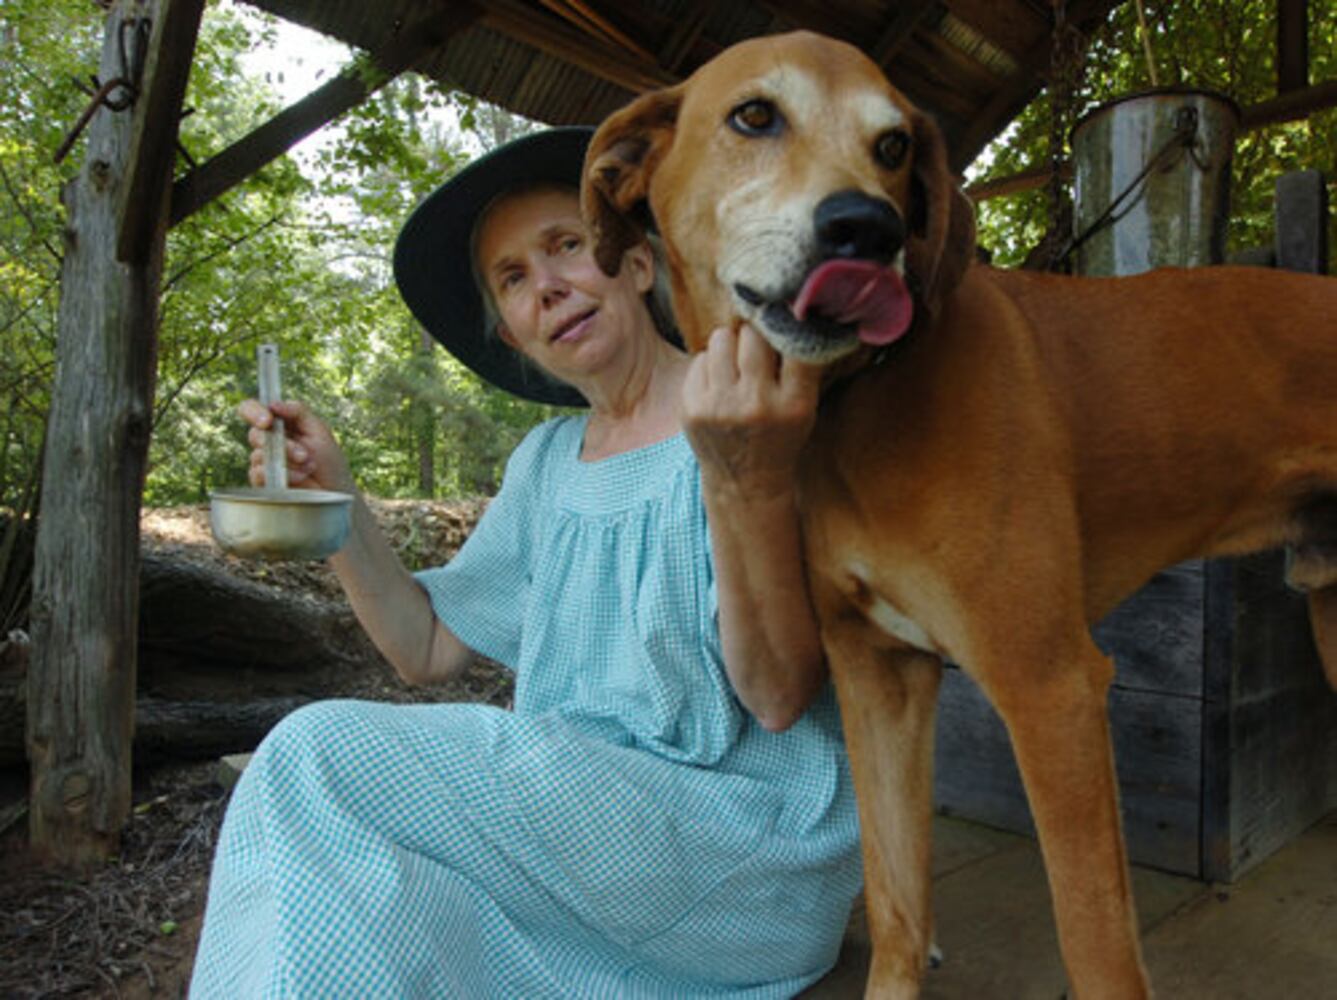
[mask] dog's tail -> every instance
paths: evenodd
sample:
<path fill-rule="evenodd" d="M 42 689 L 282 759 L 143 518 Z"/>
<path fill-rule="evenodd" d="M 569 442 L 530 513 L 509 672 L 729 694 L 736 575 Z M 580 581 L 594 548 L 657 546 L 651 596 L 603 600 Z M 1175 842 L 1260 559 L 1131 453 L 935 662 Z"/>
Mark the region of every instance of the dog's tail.
<path fill-rule="evenodd" d="M 1337 584 L 1331 584 L 1321 588 L 1310 590 L 1308 594 L 1308 602 L 1312 629 L 1318 652 L 1330 685 L 1337 691 Z"/>

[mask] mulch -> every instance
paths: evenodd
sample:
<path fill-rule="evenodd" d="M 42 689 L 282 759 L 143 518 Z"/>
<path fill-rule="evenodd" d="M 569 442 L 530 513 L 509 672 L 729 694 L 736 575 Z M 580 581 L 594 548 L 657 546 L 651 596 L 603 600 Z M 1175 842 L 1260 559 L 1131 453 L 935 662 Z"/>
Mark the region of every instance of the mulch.
<path fill-rule="evenodd" d="M 0 864 L 0 997 L 184 997 L 207 884 L 207 875 L 226 799 L 223 789 L 213 778 L 214 764 L 166 766 L 140 778 L 131 817 L 124 832 L 119 854 L 85 876 L 65 874 L 35 865 L 27 855 L 21 829 L 8 831 L 4 841 L 5 859 Z"/>
<path fill-rule="evenodd" d="M 171 761 L 135 772 L 132 810 L 117 855 L 86 874 L 71 874 L 41 865 L 28 849 L 22 804 L 26 775 L 0 774 L 0 998 L 110 997 L 120 998 L 185 997 L 202 915 L 210 865 L 227 798 L 215 761 Z M 220 553 L 211 543 L 205 506 L 146 511 L 143 520 L 143 550 L 194 560 L 278 590 L 299 591 L 316 601 L 343 603 L 337 580 L 323 563 L 248 563 Z M 457 550 L 481 512 L 484 502 L 372 501 L 373 512 L 410 568 L 443 563 Z M 399 681 L 379 657 L 368 657 L 366 672 L 326 695 L 399 702 L 469 700 L 509 706 L 512 690 L 511 675 L 501 666 L 480 659 L 456 684 L 430 689 L 412 688 Z"/>

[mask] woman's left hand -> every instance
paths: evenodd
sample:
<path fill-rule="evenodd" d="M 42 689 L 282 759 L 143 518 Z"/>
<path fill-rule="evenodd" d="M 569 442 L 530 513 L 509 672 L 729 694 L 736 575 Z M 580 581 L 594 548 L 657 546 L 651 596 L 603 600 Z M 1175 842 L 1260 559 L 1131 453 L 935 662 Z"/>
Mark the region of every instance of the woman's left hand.
<path fill-rule="evenodd" d="M 761 498 L 792 490 L 799 455 L 811 432 L 815 419 L 822 369 L 778 354 L 751 326 L 743 325 L 736 331 L 726 327 L 713 330 L 705 349 L 693 357 L 683 388 L 683 426 L 707 481 L 747 497 Z"/>
<path fill-rule="evenodd" d="M 705 349 L 693 358 L 683 388 L 683 425 L 701 468 L 702 494 L 710 530 L 718 587 L 720 632 L 725 670 L 739 699 L 767 729 L 785 729 L 802 714 L 826 678 L 817 624 L 806 582 L 796 491 L 798 459 L 815 423 L 821 369 L 778 356 L 752 327 L 715 329 Z"/>

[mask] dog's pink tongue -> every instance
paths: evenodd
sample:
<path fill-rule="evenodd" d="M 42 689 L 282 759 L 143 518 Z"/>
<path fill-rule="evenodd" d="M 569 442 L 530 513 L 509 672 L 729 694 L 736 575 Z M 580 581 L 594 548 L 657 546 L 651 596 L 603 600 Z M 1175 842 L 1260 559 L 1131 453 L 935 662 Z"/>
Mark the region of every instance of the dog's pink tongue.
<path fill-rule="evenodd" d="M 894 341 L 909 328 L 913 312 L 912 299 L 900 275 L 886 267 L 868 261 L 840 259 L 824 262 L 809 275 L 794 302 L 791 312 L 802 322 L 810 311 L 816 310 L 837 323 L 857 326 L 859 337 L 867 344 L 882 345 Z"/>

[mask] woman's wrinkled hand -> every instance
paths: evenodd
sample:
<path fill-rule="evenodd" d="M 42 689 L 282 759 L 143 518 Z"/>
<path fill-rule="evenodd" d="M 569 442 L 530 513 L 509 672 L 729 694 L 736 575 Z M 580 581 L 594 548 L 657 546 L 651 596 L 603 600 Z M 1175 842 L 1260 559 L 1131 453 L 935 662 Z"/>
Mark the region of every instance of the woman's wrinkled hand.
<path fill-rule="evenodd" d="M 310 488 L 355 493 L 355 485 L 346 458 L 328 427 L 304 404 L 292 401 L 278 401 L 267 407 L 255 399 L 247 399 L 238 406 L 238 413 L 250 426 L 248 440 L 253 449 L 250 456 L 249 479 L 253 486 L 265 486 L 264 452 L 263 447 L 266 432 L 271 428 L 275 417 L 283 420 L 289 486 L 295 488 Z"/>
<path fill-rule="evenodd" d="M 779 356 L 751 326 L 743 325 L 736 331 L 723 327 L 712 332 L 706 347 L 693 358 L 683 388 L 683 426 L 702 468 L 703 479 L 749 497 L 763 497 L 792 488 L 800 453 L 811 432 L 815 420 L 822 368 Z"/>

